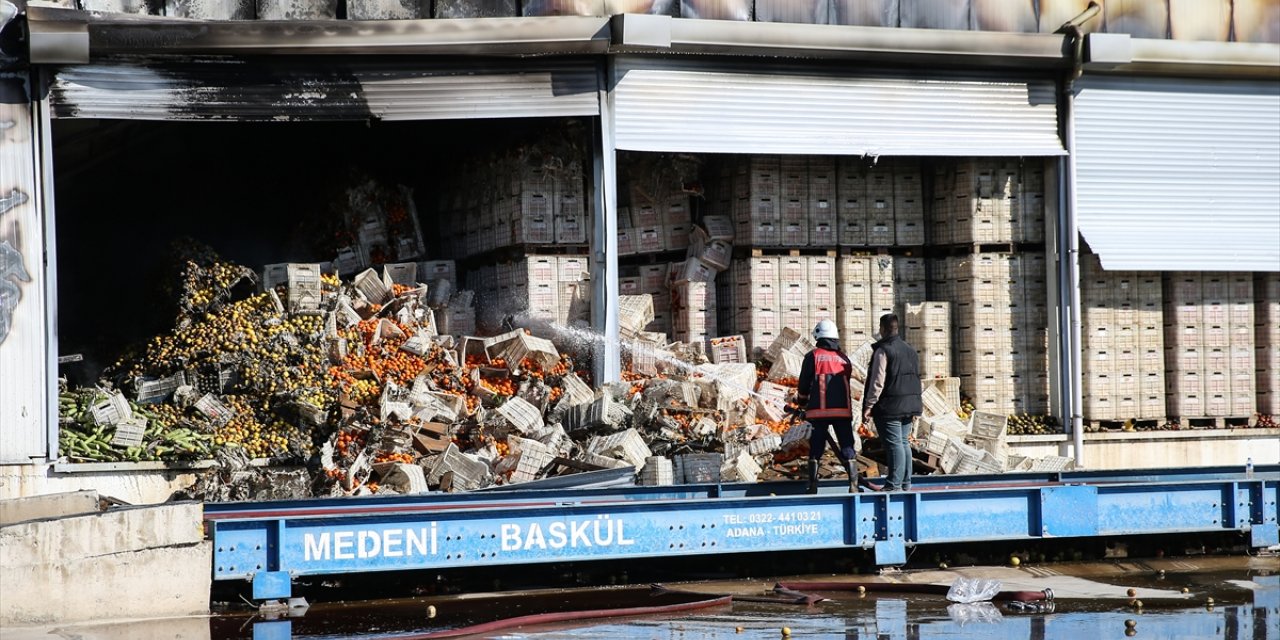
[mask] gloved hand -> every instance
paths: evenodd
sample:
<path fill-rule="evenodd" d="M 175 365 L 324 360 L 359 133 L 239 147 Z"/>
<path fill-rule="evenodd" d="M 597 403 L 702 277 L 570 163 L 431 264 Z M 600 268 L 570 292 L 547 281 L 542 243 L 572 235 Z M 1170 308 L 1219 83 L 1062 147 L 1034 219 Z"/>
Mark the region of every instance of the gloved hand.
<path fill-rule="evenodd" d="M 802 407 L 788 405 L 785 409 L 784 412 L 793 416 L 800 421 L 805 421 L 805 411 Z"/>

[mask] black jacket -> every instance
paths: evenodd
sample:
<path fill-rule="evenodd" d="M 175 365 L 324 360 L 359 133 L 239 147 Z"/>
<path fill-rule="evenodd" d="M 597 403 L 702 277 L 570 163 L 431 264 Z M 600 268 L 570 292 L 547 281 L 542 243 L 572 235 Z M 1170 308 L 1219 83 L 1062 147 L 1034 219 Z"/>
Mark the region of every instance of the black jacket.
<path fill-rule="evenodd" d="M 883 389 L 877 401 L 872 407 L 872 416 L 878 418 L 918 417 L 922 413 L 921 384 L 918 365 L 918 356 L 914 349 L 897 335 L 875 342 L 872 360 L 873 370 L 876 355 L 883 352 L 886 357 L 886 367 Z M 868 399 L 872 394 L 874 371 L 869 373 L 863 397 Z"/>

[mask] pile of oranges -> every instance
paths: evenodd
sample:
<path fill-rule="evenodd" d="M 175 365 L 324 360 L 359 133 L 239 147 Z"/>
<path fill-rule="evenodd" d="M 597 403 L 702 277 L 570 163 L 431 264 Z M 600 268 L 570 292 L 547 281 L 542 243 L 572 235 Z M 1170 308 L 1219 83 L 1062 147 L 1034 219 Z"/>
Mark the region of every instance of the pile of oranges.
<path fill-rule="evenodd" d="M 363 349 L 352 349 L 341 364 L 330 367 L 328 373 L 330 386 L 345 390 L 354 401 L 360 404 L 366 403 L 377 397 L 381 391 L 381 385 L 362 376 L 370 373 L 379 381 L 390 381 L 402 386 L 409 386 L 428 366 L 427 359 L 399 348 L 413 331 L 397 323 L 397 327 L 405 334 L 407 338 L 383 337 L 374 345 L 373 340 L 381 320 L 377 318 L 370 318 L 359 322 L 356 326 L 346 331 L 344 336 L 350 341 L 358 341 L 363 344 Z"/>
<path fill-rule="evenodd" d="M 335 447 L 340 455 L 346 456 L 350 452 L 358 451 L 364 447 L 366 436 L 362 433 L 344 431 L 339 434 L 335 444 Z"/>
<path fill-rule="evenodd" d="M 503 378 L 493 379 L 486 377 L 482 377 L 480 381 L 481 386 L 501 396 L 511 397 L 517 392 L 515 381 L 511 378 Z"/>
<path fill-rule="evenodd" d="M 394 462 L 398 463 L 413 464 L 415 460 L 414 455 L 407 453 L 401 453 L 383 452 L 374 457 L 374 463 Z"/>

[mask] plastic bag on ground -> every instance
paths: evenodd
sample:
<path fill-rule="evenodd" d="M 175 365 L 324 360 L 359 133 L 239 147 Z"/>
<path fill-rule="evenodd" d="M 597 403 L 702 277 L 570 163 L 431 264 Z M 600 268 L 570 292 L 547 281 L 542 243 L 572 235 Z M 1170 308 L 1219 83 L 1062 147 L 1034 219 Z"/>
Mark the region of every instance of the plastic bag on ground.
<path fill-rule="evenodd" d="M 946 596 L 949 601 L 964 604 L 989 601 L 1000 591 L 1001 584 L 999 580 L 958 577 L 950 588 Z"/>
<path fill-rule="evenodd" d="M 974 603 L 949 605 L 947 611 L 950 618 L 961 626 L 971 623 L 998 623 L 1002 621 L 1003 616 L 997 607 L 989 602 L 978 602 Z"/>

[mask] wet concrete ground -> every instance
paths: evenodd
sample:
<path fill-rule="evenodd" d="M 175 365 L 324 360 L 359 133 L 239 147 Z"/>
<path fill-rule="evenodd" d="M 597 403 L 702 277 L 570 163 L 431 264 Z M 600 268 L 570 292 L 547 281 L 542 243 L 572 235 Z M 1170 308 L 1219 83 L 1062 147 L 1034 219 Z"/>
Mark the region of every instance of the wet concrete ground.
<path fill-rule="evenodd" d="M 823 592 L 830 600 L 811 607 L 740 602 L 696 612 L 592 621 L 575 621 L 489 633 L 477 637 L 548 639 L 600 638 L 681 640 L 782 638 L 785 627 L 793 638 L 901 640 L 945 639 L 1090 640 L 1131 637 L 1173 639 L 1280 640 L 1280 557 L 1191 557 L 1024 565 L 1020 567 L 970 567 L 853 576 L 828 574 L 678 583 L 670 586 L 689 591 L 746 596 L 770 594 L 775 581 L 874 581 L 950 585 L 958 576 L 999 579 L 1004 590 L 1053 590 L 1056 598 L 1053 613 L 1017 611 L 1005 604 L 981 610 L 980 620 L 969 621 L 939 595 Z M 314 604 L 303 617 L 270 621 L 243 611 L 209 617 L 71 625 L 54 628 L 0 631 L 5 640 L 65 638 L 114 640 L 272 638 L 409 638 L 472 621 L 549 610 L 588 603 L 611 606 L 620 601 L 618 588 L 588 588 Z"/>

